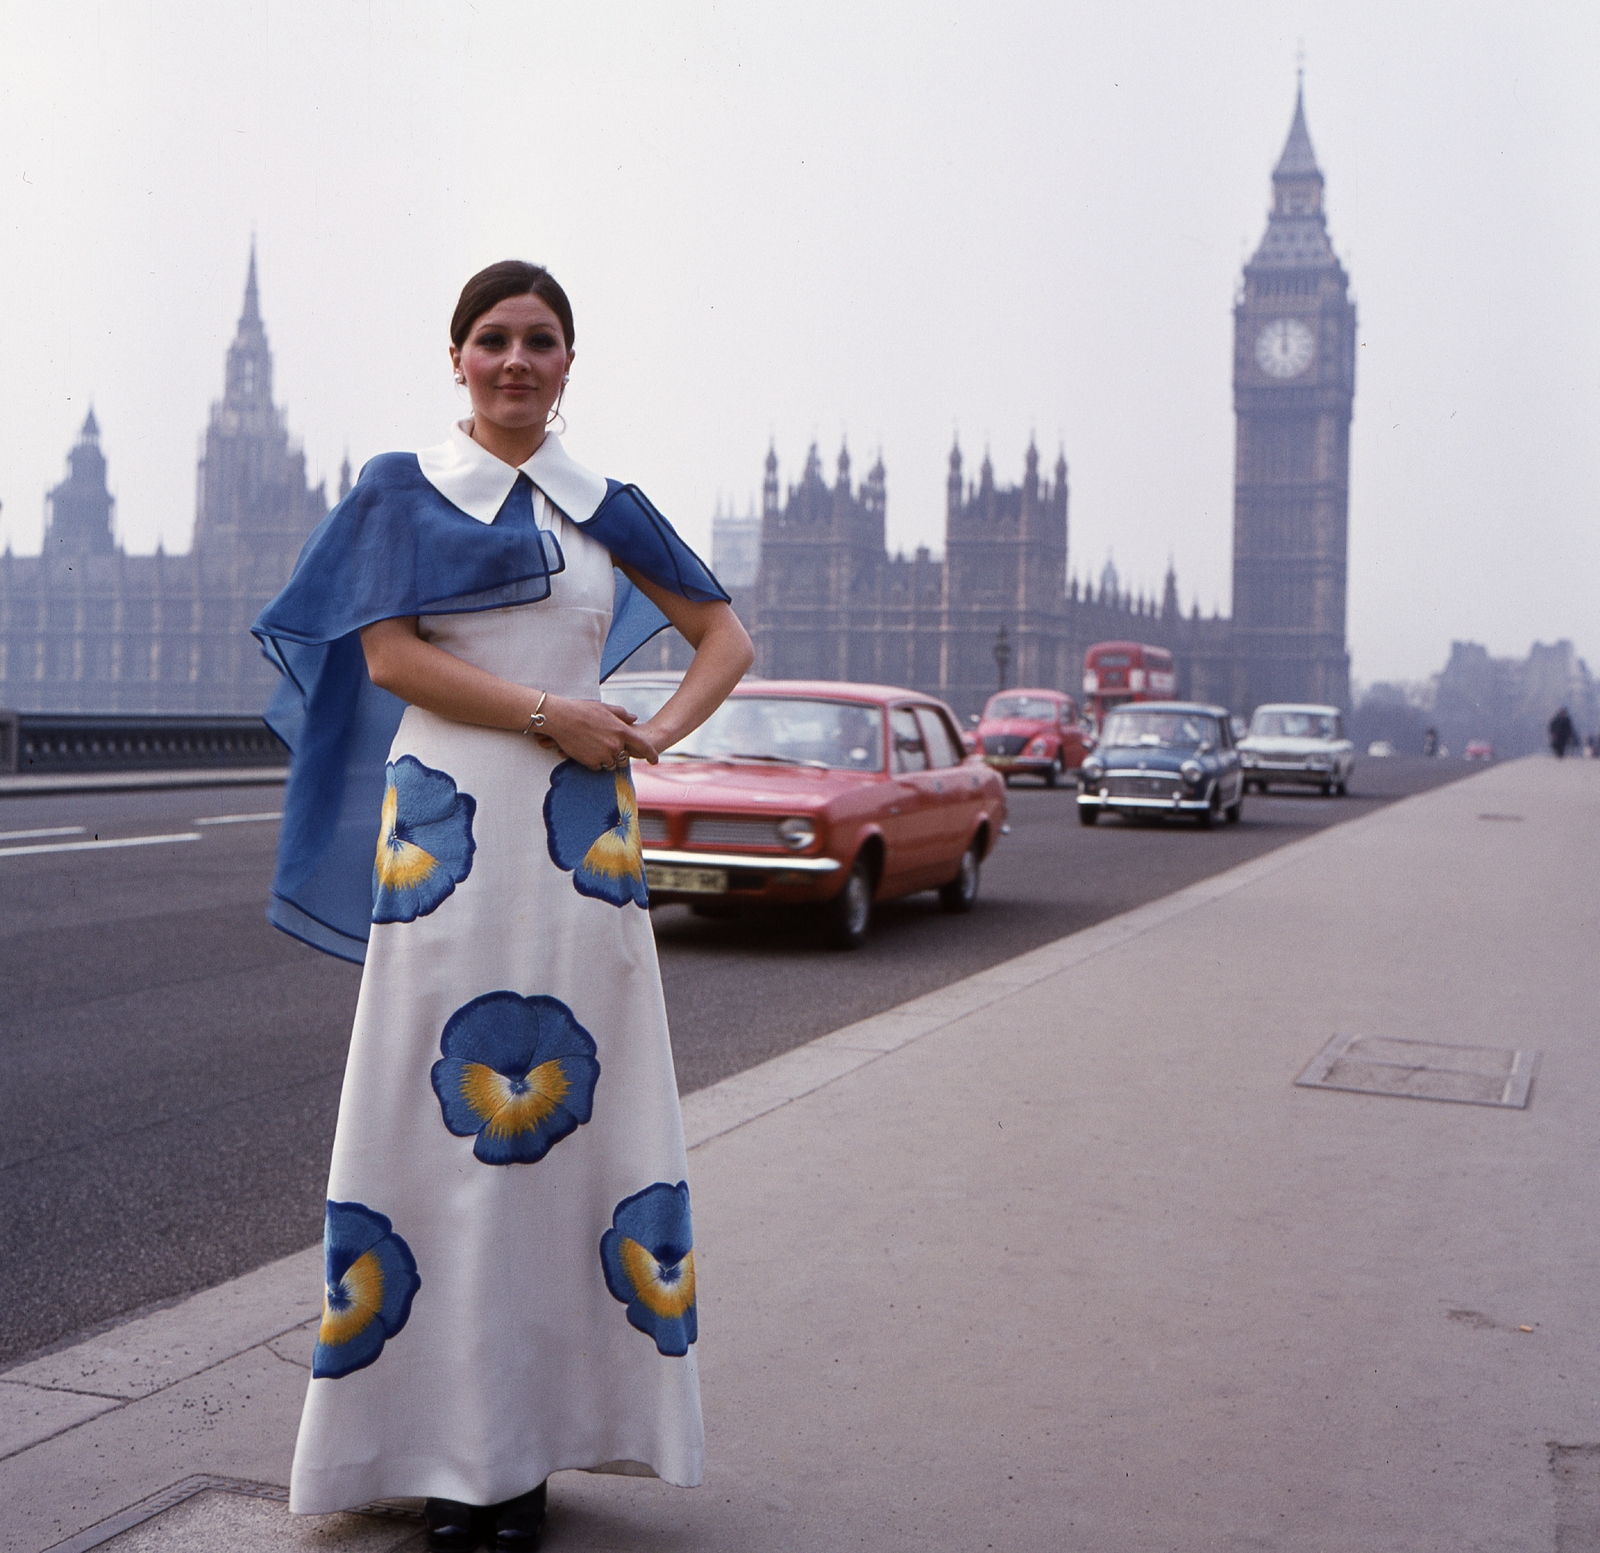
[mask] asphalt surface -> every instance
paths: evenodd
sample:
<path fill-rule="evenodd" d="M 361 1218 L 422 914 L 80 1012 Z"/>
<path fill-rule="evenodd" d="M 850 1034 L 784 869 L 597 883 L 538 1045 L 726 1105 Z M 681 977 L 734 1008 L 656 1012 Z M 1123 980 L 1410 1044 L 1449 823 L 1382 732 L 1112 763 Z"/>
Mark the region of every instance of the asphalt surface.
<path fill-rule="evenodd" d="M 321 1232 L 326 1166 L 360 971 L 278 935 L 263 921 L 281 787 L 5 798 L 0 809 L 0 1366 L 85 1335 L 97 1326 L 227 1279 L 312 1242 Z M 815 1037 L 1403 796 L 1468 773 L 1465 763 L 1416 759 L 1361 763 L 1352 797 L 1250 796 L 1242 824 L 1201 832 L 1187 825 L 1076 824 L 1071 790 L 1012 789 L 1011 831 L 985 869 L 979 905 L 967 917 L 944 916 L 932 894 L 880 907 L 869 945 L 853 954 L 826 950 L 808 923 L 790 916 L 713 923 L 674 906 L 654 914 L 682 1091 L 694 1090 Z M 195 837 L 127 847 L 21 853 L 10 850 L 147 836 Z"/>

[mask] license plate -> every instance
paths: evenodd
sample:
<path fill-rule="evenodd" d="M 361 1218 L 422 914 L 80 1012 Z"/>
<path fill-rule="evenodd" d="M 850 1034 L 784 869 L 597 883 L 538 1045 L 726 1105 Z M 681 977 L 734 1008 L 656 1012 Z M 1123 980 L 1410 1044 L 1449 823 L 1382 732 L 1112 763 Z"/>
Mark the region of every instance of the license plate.
<path fill-rule="evenodd" d="M 646 882 L 651 889 L 681 893 L 706 894 L 724 894 L 729 886 L 727 870 L 670 865 L 646 864 Z"/>

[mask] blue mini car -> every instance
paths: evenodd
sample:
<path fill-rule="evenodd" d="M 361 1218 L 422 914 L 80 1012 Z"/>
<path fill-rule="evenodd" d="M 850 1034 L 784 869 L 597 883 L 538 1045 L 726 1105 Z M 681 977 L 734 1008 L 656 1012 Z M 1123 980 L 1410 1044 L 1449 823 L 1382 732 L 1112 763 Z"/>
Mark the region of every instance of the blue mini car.
<path fill-rule="evenodd" d="M 1227 709 L 1218 706 L 1175 702 L 1124 703 L 1108 714 L 1098 747 L 1080 768 L 1079 822 L 1091 826 L 1107 810 L 1129 816 L 1189 815 L 1204 829 L 1220 816 L 1235 823 L 1243 812 L 1244 776 Z"/>

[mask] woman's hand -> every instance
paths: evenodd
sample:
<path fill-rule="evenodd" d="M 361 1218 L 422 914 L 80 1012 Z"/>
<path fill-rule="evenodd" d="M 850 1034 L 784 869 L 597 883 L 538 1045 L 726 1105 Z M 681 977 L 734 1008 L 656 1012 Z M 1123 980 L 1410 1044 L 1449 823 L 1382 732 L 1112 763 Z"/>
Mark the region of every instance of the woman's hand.
<path fill-rule="evenodd" d="M 655 764 L 660 753 L 651 738 L 632 726 L 637 719 L 625 709 L 604 703 L 547 695 L 543 707 L 544 725 L 539 742 L 557 746 L 565 755 L 594 770 L 613 769 L 634 756 Z"/>
<path fill-rule="evenodd" d="M 603 706 L 631 725 L 638 721 L 637 715 L 620 705 L 612 703 L 602 702 Z M 543 732 L 535 732 L 529 735 L 541 748 L 556 749 L 560 747 L 555 739 Z"/>

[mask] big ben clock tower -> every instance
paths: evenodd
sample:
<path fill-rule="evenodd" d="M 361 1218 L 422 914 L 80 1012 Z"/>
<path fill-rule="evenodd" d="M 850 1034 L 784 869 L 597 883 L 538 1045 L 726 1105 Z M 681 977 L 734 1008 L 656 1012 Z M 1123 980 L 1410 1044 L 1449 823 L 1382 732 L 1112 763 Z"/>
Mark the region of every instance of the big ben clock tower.
<path fill-rule="evenodd" d="M 1329 241 L 1323 207 L 1323 182 L 1307 129 L 1299 93 L 1289 136 L 1272 176 L 1273 202 L 1266 233 L 1244 270 L 1241 296 L 1235 308 L 1234 397 L 1237 422 L 1233 558 L 1234 708 L 1245 713 L 1266 701 L 1309 701 L 1349 707 L 1349 662 L 1345 639 L 1349 438 L 1354 386 L 1355 309 L 1348 295 L 1348 278 Z"/>

